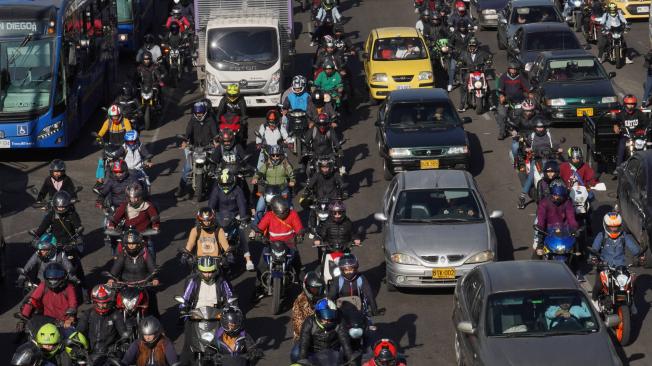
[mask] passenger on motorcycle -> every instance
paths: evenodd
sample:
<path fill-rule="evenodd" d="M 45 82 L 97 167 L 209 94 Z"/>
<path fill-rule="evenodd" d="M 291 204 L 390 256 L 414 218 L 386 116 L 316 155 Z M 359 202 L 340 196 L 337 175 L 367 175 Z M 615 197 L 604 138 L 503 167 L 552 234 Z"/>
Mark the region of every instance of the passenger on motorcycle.
<path fill-rule="evenodd" d="M 74 323 L 78 305 L 78 300 L 73 286 L 69 281 L 66 271 L 62 265 L 55 262 L 46 264 L 43 274 L 44 279 L 29 296 L 22 305 L 20 312 L 22 316 L 29 319 L 36 313 L 43 316 L 52 318 L 60 322 L 64 328 L 72 327 Z M 16 326 L 17 331 L 23 331 L 25 323 L 21 319 Z"/>
<path fill-rule="evenodd" d="M 262 233 L 271 242 L 277 241 L 284 242 L 293 253 L 293 260 L 291 264 L 295 272 L 297 278 L 301 278 L 302 266 L 299 252 L 295 246 L 302 241 L 303 237 L 304 228 L 300 218 L 296 211 L 290 208 L 288 201 L 278 196 L 273 198 L 270 205 L 272 211 L 267 211 L 263 217 L 257 225 L 257 231 Z M 264 290 L 261 283 L 261 275 L 268 268 L 262 253 L 257 265 L 256 284 L 256 291 L 254 295 L 254 301 L 258 301 L 264 297 Z"/>
<path fill-rule="evenodd" d="M 529 84 L 526 78 L 518 73 L 520 66 L 514 61 L 510 62 L 506 73 L 502 74 L 498 81 L 498 85 L 499 103 L 497 109 L 496 121 L 498 126 L 498 139 L 502 140 L 507 137 L 506 126 L 506 120 L 509 111 L 510 105 L 520 103 L 526 98 L 528 97 L 529 88 Z"/>
<path fill-rule="evenodd" d="M 607 7 L 607 11 L 603 13 L 600 17 L 594 20 L 602 26 L 602 36 L 598 38 L 597 44 L 598 46 L 598 57 L 602 63 L 605 61 L 605 53 L 608 47 L 609 38 L 608 34 L 612 28 L 622 27 L 628 30 L 629 26 L 623 13 L 614 2 L 610 2 Z M 624 32 L 623 34 L 622 43 L 626 56 L 625 62 L 629 64 L 633 63 L 630 52 L 627 52 L 627 45 L 624 38 Z"/>
<path fill-rule="evenodd" d="M 307 114 L 308 116 L 308 128 L 311 129 L 313 128 L 318 119 L 319 115 L 326 114 L 329 118 L 334 124 L 337 115 L 335 110 L 331 102 L 326 102 L 324 92 L 320 90 L 315 90 L 312 94 L 311 102 L 308 106 Z"/>
<path fill-rule="evenodd" d="M 108 118 L 104 122 L 97 134 L 97 140 L 117 145 L 121 145 L 124 139 L 124 134 L 132 129 L 131 123 L 129 119 L 123 116 L 120 107 L 114 104 L 109 107 L 107 114 Z M 105 140 L 105 135 L 109 134 Z"/>
<path fill-rule="evenodd" d="M 568 160 L 560 164 L 560 175 L 569 188 L 572 187 L 574 181 L 588 189 L 596 185 L 598 181 L 593 170 L 590 165 L 584 163 L 583 158 L 583 154 L 581 148 L 576 146 L 570 147 L 567 152 Z M 590 198 L 593 192 L 589 192 Z"/>
<path fill-rule="evenodd" d="M 189 189 L 189 181 L 192 174 L 192 151 L 190 147 L 207 147 L 216 146 L 216 138 L 219 137 L 216 123 L 206 118 L 208 115 L 208 109 L 206 104 L 200 101 L 193 104 L 192 111 L 192 115 L 186 127 L 185 139 L 180 146 L 184 151 L 185 159 L 178 190 L 174 193 L 177 198 L 183 197 L 187 193 L 192 196 L 192 192 Z"/>
<path fill-rule="evenodd" d="M 482 67 L 484 72 L 484 68 L 492 63 L 492 55 L 478 48 L 479 43 L 475 37 L 471 37 L 468 42 L 466 50 L 461 52 L 457 60 L 460 68 L 466 68 L 466 71 L 463 72 L 460 78 L 462 85 L 464 89 L 461 92 L 461 98 L 460 107 L 457 111 L 462 112 L 466 111 L 468 104 L 468 100 L 467 83 L 469 78 L 469 74 L 477 67 Z M 490 92 L 488 83 L 486 80 L 487 86 L 487 96 Z"/>
<path fill-rule="evenodd" d="M 322 364 L 327 364 L 318 362 L 322 357 L 331 361 L 329 364 L 342 364 L 344 360 L 349 361 L 353 360 L 353 354 L 348 333 L 340 321 L 338 310 L 334 302 L 328 299 L 320 299 L 315 306 L 315 314 L 304 321 L 301 330 L 299 360 L 308 360 L 313 363 Z"/>
<path fill-rule="evenodd" d="M 464 21 L 456 23 L 456 31 L 452 32 L 452 36 L 450 40 L 450 45 L 452 48 L 452 55 L 450 62 L 448 73 L 448 84 L 447 88 L 448 92 L 452 91 L 453 85 L 457 84 L 455 79 L 457 68 L 456 56 L 465 50 L 469 41 L 472 37 L 469 31 L 469 24 Z"/>
<path fill-rule="evenodd" d="M 407 365 L 404 360 L 400 359 L 398 352 L 398 347 L 392 340 L 388 339 L 382 339 L 377 341 L 372 348 L 373 354 L 373 358 L 366 362 L 363 366 L 405 366 Z"/>
<path fill-rule="evenodd" d="M 149 229 L 160 230 L 160 217 L 157 209 L 151 201 L 145 199 L 142 185 L 138 183 L 132 183 L 126 189 L 127 200 L 117 207 L 107 226 L 110 230 L 123 223 L 122 227 L 129 228 L 134 228 L 139 232 L 143 232 Z M 154 260 L 156 252 L 153 241 L 150 237 L 146 240 L 148 249 Z"/>
<path fill-rule="evenodd" d="M 275 146 L 288 142 L 289 135 L 285 127 L 282 126 L 280 113 L 276 110 L 269 110 L 266 115 L 266 120 L 259 128 L 256 137 L 256 144 L 257 148 L 260 152 L 257 167 L 258 171 L 262 168 L 266 160 L 266 152 L 261 149 L 263 148 L 267 149 L 268 146 Z"/>
<path fill-rule="evenodd" d="M 575 211 L 573 205 L 568 198 L 568 190 L 562 181 L 555 180 L 550 186 L 550 196 L 546 197 L 541 200 L 537 209 L 537 227 L 544 231 L 553 226 L 558 225 L 567 227 L 572 231 L 578 230 L 579 226 L 575 218 Z M 543 241 L 540 235 L 537 250 L 537 255 L 542 255 Z"/>
<path fill-rule="evenodd" d="M 179 29 L 182 33 L 186 31 L 191 29 L 190 26 L 191 26 L 190 22 L 187 17 L 182 14 L 182 10 L 181 6 L 177 5 L 172 8 L 169 18 L 168 16 L 165 26 L 169 31 L 173 23 L 178 25 Z"/>
<path fill-rule="evenodd" d="M 255 174 L 251 181 L 252 185 L 257 185 L 259 180 L 264 180 L 267 185 L 274 186 L 283 186 L 294 187 L 296 183 L 296 179 L 293 167 L 285 155 L 280 145 L 272 145 L 267 147 L 267 154 L 268 158 L 265 162 Z M 257 201 L 254 220 L 254 224 L 257 225 L 263 216 L 266 208 L 266 204 L 264 194 L 262 194 Z M 289 194 L 289 189 L 285 188 L 284 194 L 288 194 L 288 199 L 290 199 Z"/>
<path fill-rule="evenodd" d="M 378 309 L 372 289 L 367 278 L 358 271 L 359 263 L 356 257 L 351 253 L 345 253 L 339 260 L 338 265 L 341 275 L 335 278 L 329 289 L 328 297 L 335 302 L 339 297 L 353 296 L 357 296 L 361 298 L 364 313 L 367 317 L 384 314 L 384 309 Z"/>
<path fill-rule="evenodd" d="M 617 152 L 617 158 L 616 162 L 618 167 L 625 160 L 625 149 L 628 138 L 625 134 L 626 129 L 632 132 L 638 129 L 646 129 L 650 127 L 650 121 L 646 113 L 637 108 L 637 98 L 631 94 L 623 96 L 623 103 L 624 107 L 620 112 L 616 114 L 616 120 L 613 128 L 613 132 L 620 135 Z M 612 175 L 617 175 L 617 169 L 615 169 Z"/>
<path fill-rule="evenodd" d="M 314 83 L 313 92 L 317 89 L 321 89 L 324 93 L 328 93 L 335 102 L 336 106 L 340 103 L 343 90 L 343 85 L 342 78 L 339 72 L 336 72 L 335 65 L 332 60 L 326 60 L 323 65 L 323 71 L 319 73 Z"/>
<path fill-rule="evenodd" d="M 220 257 L 228 250 L 229 245 L 223 229 L 217 225 L 214 210 L 209 207 L 203 207 L 198 210 L 196 214 L 196 222 L 189 234 L 187 242 L 183 252 L 181 254 L 181 261 L 185 264 L 192 264 L 192 256 L 197 258 L 206 256 L 215 257 Z"/>
<path fill-rule="evenodd" d="M 99 192 L 99 197 L 95 207 L 102 207 L 104 199 L 108 197 L 110 205 L 116 208 L 127 200 L 126 191 L 127 187 L 133 184 L 141 184 L 138 179 L 134 174 L 130 174 L 127 164 L 124 160 L 121 159 L 112 163 L 111 168 L 112 175 L 102 186 Z"/>
<path fill-rule="evenodd" d="M 148 51 L 144 51 L 142 58 L 142 63 L 137 66 L 136 71 L 135 79 L 140 87 L 147 86 L 155 87 L 157 86 L 161 88 L 165 87 L 164 78 L 164 74 L 158 65 L 153 58 L 152 54 Z M 160 106 L 160 102 L 156 107 L 159 108 Z"/>
<path fill-rule="evenodd" d="M 306 319 L 314 314 L 314 307 L 317 301 L 326 297 L 326 286 L 323 280 L 316 271 L 309 271 L 303 279 L 302 287 L 302 291 L 295 300 L 293 304 L 292 311 L 293 338 L 295 342 L 292 352 L 294 363 L 298 358 L 299 346 L 297 342 L 299 339 L 302 325 Z"/>
<path fill-rule="evenodd" d="M 153 35 L 148 33 L 144 36 L 143 41 L 143 45 L 138 51 L 136 57 L 136 63 L 143 63 L 143 56 L 145 52 L 150 52 L 153 62 L 159 63 L 162 56 L 162 52 L 160 46 L 156 44 L 155 39 Z"/>
<path fill-rule="evenodd" d="M 245 331 L 243 323 L 244 321 L 244 316 L 242 312 L 238 307 L 233 306 L 229 306 L 221 311 L 220 326 L 217 330 L 215 336 L 215 344 L 218 352 L 223 358 L 223 364 L 227 364 L 229 359 L 240 360 L 242 359 L 247 360 L 247 364 L 255 364 L 263 355 L 262 351 L 258 348 L 253 338 Z"/>
<path fill-rule="evenodd" d="M 538 120 L 535 127 L 535 131 L 527 138 L 526 145 L 529 147 L 525 148 L 527 152 L 532 152 L 533 157 L 542 157 L 544 165 L 548 158 L 547 154 L 556 152 L 561 154 L 562 150 L 558 143 L 554 142 L 551 134 L 543 120 Z M 520 209 L 525 209 L 525 202 L 534 182 L 534 176 L 536 169 L 536 159 L 533 158 L 530 162 L 530 171 L 523 185 L 521 193 L 519 196 L 518 207 Z"/>
<path fill-rule="evenodd" d="M 228 112 L 231 112 L 240 116 L 240 122 L 244 137 L 246 140 L 248 131 L 247 126 L 247 113 L 246 100 L 240 93 L 240 88 L 238 84 L 229 84 L 226 88 L 225 97 L 220 100 L 216 113 L 217 120 L 219 121 L 222 116 Z"/>
<path fill-rule="evenodd" d="M 316 121 L 316 125 L 307 131 L 304 136 L 304 140 L 307 146 L 312 150 L 315 159 L 319 157 L 330 156 L 335 156 L 335 164 L 339 166 L 340 174 L 345 175 L 346 171 L 341 161 L 342 152 L 339 139 L 334 129 L 332 128 L 330 118 L 327 114 L 321 112 Z"/>
<path fill-rule="evenodd" d="M 49 176 L 46 177 L 37 195 L 36 199 L 37 203 L 42 203 L 47 199 L 52 199 L 57 192 L 64 191 L 68 193 L 71 199 L 77 200 L 77 190 L 71 178 L 66 175 L 66 167 L 64 161 L 59 159 L 53 159 L 49 165 Z"/>
<path fill-rule="evenodd" d="M 508 116 L 513 123 L 512 136 L 513 138 L 511 148 L 512 156 L 516 167 L 519 150 L 520 144 L 517 134 L 522 134 L 523 136 L 527 136 L 534 132 L 537 123 L 544 120 L 536 108 L 532 100 L 526 99 L 521 104 L 520 112 L 514 112 L 511 117 Z"/>
<path fill-rule="evenodd" d="M 137 230 L 130 227 L 123 236 L 122 242 L 123 248 L 118 254 L 110 270 L 111 275 L 123 281 L 128 282 L 142 281 L 152 274 L 156 268 L 154 258 L 144 244 L 143 238 Z M 158 316 L 158 309 L 155 291 L 151 288 L 147 288 L 147 292 L 149 301 L 149 313 Z M 153 288 L 159 285 L 159 280 L 155 278 L 151 280 Z M 106 284 L 110 287 L 114 284 L 114 279 L 109 279 Z"/>
<path fill-rule="evenodd" d="M 477 26 L 474 25 L 475 21 L 471 15 L 467 10 L 466 6 L 463 1 L 456 1 L 454 5 L 456 11 L 451 13 L 448 19 L 448 24 L 452 33 L 455 29 L 454 27 L 462 22 L 463 22 L 473 27 L 473 30 L 477 30 Z"/>
<path fill-rule="evenodd" d="M 118 344 L 124 341 L 128 335 L 124 322 L 120 313 L 115 310 L 115 294 L 114 290 L 102 284 L 94 286 L 91 292 L 91 299 L 93 307 L 81 313 L 75 329 L 87 336 L 90 347 L 90 355 L 92 360 L 96 360 L 100 357 L 104 356 L 108 356 L 115 351 Z"/>
<path fill-rule="evenodd" d="M 157 318 L 153 316 L 149 316 L 140 321 L 139 327 L 139 332 L 140 338 L 134 341 L 129 347 L 122 359 L 122 363 L 129 365 L 144 366 L 170 366 L 174 365 L 178 362 L 177 355 L 171 340 L 165 336 L 162 326 Z"/>

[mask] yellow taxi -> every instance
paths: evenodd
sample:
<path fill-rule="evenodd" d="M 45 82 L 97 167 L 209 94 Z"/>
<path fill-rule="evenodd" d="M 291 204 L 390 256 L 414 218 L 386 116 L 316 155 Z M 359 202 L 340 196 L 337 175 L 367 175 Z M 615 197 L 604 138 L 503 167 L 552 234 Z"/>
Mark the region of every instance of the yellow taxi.
<path fill-rule="evenodd" d="M 424 40 L 415 28 L 403 27 L 374 28 L 370 33 L 365 43 L 363 56 L 364 60 L 364 69 L 366 76 L 366 80 L 372 100 L 385 99 L 391 91 L 401 89 L 432 88 L 434 84 L 433 72 L 428 50 Z"/>
<path fill-rule="evenodd" d="M 621 11 L 626 19 L 647 19 L 650 15 L 650 7 L 651 3 L 650 0 L 616 0 L 614 2 Z"/>

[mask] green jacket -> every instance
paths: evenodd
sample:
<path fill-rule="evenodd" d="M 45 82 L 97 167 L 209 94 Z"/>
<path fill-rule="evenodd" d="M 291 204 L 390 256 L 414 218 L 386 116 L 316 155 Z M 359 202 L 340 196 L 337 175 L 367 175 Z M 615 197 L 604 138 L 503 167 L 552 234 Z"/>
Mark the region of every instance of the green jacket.
<path fill-rule="evenodd" d="M 295 182 L 294 170 L 291 164 L 285 158 L 280 164 L 276 165 L 271 164 L 269 161 L 266 161 L 259 171 L 256 172 L 256 177 L 259 179 L 264 178 L 269 185 L 284 185 L 290 182 Z"/>
<path fill-rule="evenodd" d="M 337 91 L 337 89 L 342 87 L 342 80 L 340 74 L 336 71 L 329 77 L 324 70 L 318 76 L 314 83 L 316 87 L 317 87 L 325 92 Z"/>

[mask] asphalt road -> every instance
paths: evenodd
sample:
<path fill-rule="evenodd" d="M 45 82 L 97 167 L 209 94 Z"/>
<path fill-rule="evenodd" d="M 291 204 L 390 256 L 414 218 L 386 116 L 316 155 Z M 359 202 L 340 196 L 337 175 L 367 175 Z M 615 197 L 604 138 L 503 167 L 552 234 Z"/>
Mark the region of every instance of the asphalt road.
<path fill-rule="evenodd" d="M 378 210 L 386 184 L 382 177 L 382 162 L 378 157 L 374 139 L 374 121 L 378 110 L 362 101 L 347 120 L 345 158 L 349 174 L 345 179 L 352 197 L 346 201 L 349 217 L 366 231 L 366 240 L 356 252 L 361 262 L 361 269 L 371 281 L 380 305 L 388 310 L 384 315 L 374 319 L 381 335 L 398 340 L 411 365 L 454 365 L 453 328 L 450 320 L 452 305 L 452 290 L 414 290 L 388 293 L 382 283 L 384 269 L 381 228 L 373 219 L 373 213 Z M 65 158 L 70 176 L 85 187 L 80 196 L 83 201 L 76 205 L 86 228 L 86 251 L 83 264 L 92 284 L 102 280 L 100 272 L 108 268 L 109 250 L 103 246 L 101 230 L 102 214 L 94 206 L 95 197 L 91 190 L 99 149 L 91 144 L 90 132 L 98 129 L 100 122 L 99 118 L 84 129 L 83 138 L 64 151 L 2 153 L 0 157 L 0 180 L 3 222 L 8 241 L 10 277 L 4 285 L 0 309 L 0 347 L 7 351 L 13 350 L 14 313 L 23 294 L 12 286 L 16 266 L 23 265 L 31 253 L 26 232 L 40 223 L 42 212 L 31 208 L 32 198 L 27 192 L 30 186 L 39 187 L 47 173 L 47 164 L 54 157 Z M 148 171 L 153 183 L 153 199 L 161 209 L 162 233 L 156 238 L 162 285 L 159 294 L 159 306 L 167 333 L 180 351 L 183 337 L 176 321 L 178 314 L 172 297 L 182 293 L 182 286 L 187 270 L 180 265 L 176 256 L 194 222 L 194 214 L 199 205 L 189 201 L 176 202 L 172 194 L 178 183 L 183 156 L 175 146 L 175 135 L 183 131 L 189 117 L 190 104 L 199 96 L 195 79 L 189 75 L 177 90 L 167 90 L 163 124 L 155 130 L 143 132 L 142 137 L 155 155 L 155 166 Z M 496 126 L 491 112 L 480 116 L 466 112 L 474 121 L 467 126 L 473 157 L 472 171 L 490 210 L 502 210 L 505 217 L 494 221 L 499 241 L 499 260 L 529 259 L 535 206 L 530 204 L 524 211 L 516 210 L 516 199 L 521 186 L 508 160 L 509 141 L 496 141 Z M 261 365 L 288 364 L 292 338 L 289 309 L 291 302 L 287 303 L 283 314 L 272 317 L 270 299 L 265 299 L 254 307 L 249 300 L 254 281 L 253 274 L 245 273 L 233 282 L 247 316 L 247 328 L 254 337 L 267 336 L 270 340 L 264 345 L 265 357 Z M 362 43 L 372 28 L 386 26 L 413 26 L 416 20 L 411 0 L 366 0 L 357 8 L 350 8 L 345 0 L 342 9 L 348 21 L 345 27 L 355 43 Z M 635 302 L 638 312 L 635 317 L 634 344 L 622 349 L 623 361 L 632 365 L 652 365 L 649 347 L 652 343 L 651 320 L 648 314 L 652 300 L 652 272 L 637 268 L 639 275 Z M 642 57 L 636 57 L 635 63 L 620 69 L 614 81 L 619 92 L 641 95 L 645 72 Z M 647 52 L 647 23 L 636 23 L 627 37 L 629 45 L 642 54 Z M 500 72 L 506 68 L 505 53 L 497 50 L 495 31 L 481 31 L 476 36 L 494 52 L 495 67 Z M 308 70 L 314 49 L 308 46 L 307 27 L 297 42 L 298 56 L 297 65 L 303 73 Z M 582 144 L 579 126 L 554 128 L 553 137 L 566 137 L 565 147 Z M 596 212 L 604 213 L 613 202 L 615 183 L 610 176 L 604 176 L 609 191 L 597 195 Z M 302 260 L 309 266 L 316 266 L 316 253 L 306 241 L 301 249 Z M 260 125 L 264 111 L 258 111 L 250 121 L 252 127 Z M 11 352 L 1 352 L 0 364 L 7 364 Z M 359 99 L 364 99 L 361 78 L 357 82 Z M 306 24 L 307 14 L 299 14 L 296 19 Z M 456 104 L 459 99 L 458 91 L 450 93 Z M 260 244 L 252 244 L 256 257 L 260 250 Z M 579 344 L 577 352 L 584 352 Z"/>

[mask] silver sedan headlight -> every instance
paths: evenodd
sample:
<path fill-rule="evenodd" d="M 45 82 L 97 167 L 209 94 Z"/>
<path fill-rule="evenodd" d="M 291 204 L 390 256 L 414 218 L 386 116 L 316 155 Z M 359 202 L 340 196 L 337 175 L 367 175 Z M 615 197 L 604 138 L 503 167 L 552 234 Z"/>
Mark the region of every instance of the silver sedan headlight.
<path fill-rule="evenodd" d="M 494 255 L 493 251 L 489 250 L 488 250 L 476 254 L 472 256 L 463 263 L 466 264 L 473 264 L 487 262 L 491 261 L 494 259 Z"/>
<path fill-rule="evenodd" d="M 395 253 L 391 255 L 391 261 L 398 264 L 411 265 L 419 265 L 420 263 L 413 257 L 409 255 L 401 253 Z"/>

